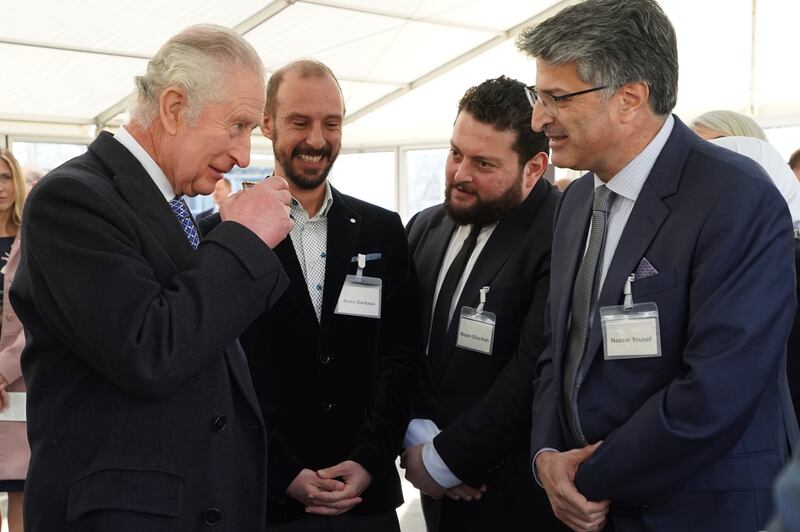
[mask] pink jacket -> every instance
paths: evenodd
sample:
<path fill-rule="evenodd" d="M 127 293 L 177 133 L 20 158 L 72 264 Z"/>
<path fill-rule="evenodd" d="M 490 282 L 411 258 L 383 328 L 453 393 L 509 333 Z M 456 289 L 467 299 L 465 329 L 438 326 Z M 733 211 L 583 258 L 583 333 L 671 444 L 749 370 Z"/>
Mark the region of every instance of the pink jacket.
<path fill-rule="evenodd" d="M 5 270 L 2 315 L 2 330 L 0 334 L 0 372 L 10 384 L 9 391 L 16 392 L 27 391 L 21 373 L 20 358 L 25 342 L 22 325 L 9 303 L 8 294 L 19 263 L 20 241 L 19 235 L 13 243 Z M 19 422 L 0 422 L 0 480 L 16 480 L 25 479 L 30 458 L 30 450 L 27 439 L 27 424 Z"/>

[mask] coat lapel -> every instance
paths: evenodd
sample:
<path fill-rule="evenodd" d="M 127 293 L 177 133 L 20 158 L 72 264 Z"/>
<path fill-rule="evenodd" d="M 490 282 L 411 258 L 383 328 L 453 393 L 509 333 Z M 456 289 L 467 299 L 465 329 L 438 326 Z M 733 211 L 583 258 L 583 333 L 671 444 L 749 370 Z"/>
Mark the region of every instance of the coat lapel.
<path fill-rule="evenodd" d="M 633 273 L 670 213 L 663 199 L 677 192 L 684 163 L 688 154 L 691 132 L 675 116 L 675 124 L 670 137 L 658 157 L 636 201 L 611 261 L 596 307 L 596 312 L 587 348 L 585 362 L 590 365 L 600 348 L 602 333 L 599 321 L 599 307 L 620 304 L 625 281 L 628 276 Z"/>
<path fill-rule="evenodd" d="M 444 258 L 449 242 L 456 227 L 455 223 L 447 216 L 442 216 L 441 223 L 430 230 L 422 252 L 415 262 L 418 269 L 419 282 L 421 287 L 420 293 L 422 297 L 421 302 L 424 345 L 427 345 L 432 316 L 433 304 L 433 295 L 436 289 L 436 285 Z"/>
<path fill-rule="evenodd" d="M 163 195 L 137 159 L 109 133 L 103 131 L 89 148 L 111 171 L 111 177 L 114 181 L 121 196 L 149 229 L 153 239 L 159 242 L 164 251 L 171 259 L 177 273 L 184 259 L 191 254 L 193 250 L 181 226 Z M 227 363 L 233 379 L 243 391 L 246 399 L 256 413 L 260 416 L 260 409 L 252 385 L 244 353 L 237 339 L 224 350 Z"/>
<path fill-rule="evenodd" d="M 558 229 L 554 236 L 552 263 L 560 269 L 559 275 L 551 275 L 551 322 L 553 326 L 551 332 L 554 357 L 554 372 L 560 383 L 562 354 L 566 348 L 567 336 L 572 304 L 571 300 L 575 277 L 586 247 L 586 241 L 592 209 L 594 182 L 594 177 L 591 172 L 569 187 L 563 196 L 559 210 L 569 203 L 568 210 L 577 214 L 567 217 L 566 211 L 563 224 L 558 224 Z"/>
<path fill-rule="evenodd" d="M 456 304 L 454 314 L 447 335 L 446 350 L 441 354 L 446 358 L 439 364 L 430 364 L 433 382 L 438 386 L 445 373 L 450 360 L 456 348 L 456 340 L 460 311 L 463 306 L 476 307 L 479 301 L 479 292 L 482 287 L 490 285 L 503 266 L 517 249 L 516 244 L 527 230 L 534 218 L 531 213 L 538 209 L 544 199 L 550 191 L 551 185 L 541 178 L 523 203 L 513 210 L 502 220 L 498 223 L 477 259 L 466 281 Z M 439 273 L 444 252 L 438 262 L 439 266 L 435 271 Z M 442 248 L 446 249 L 452 230 Z M 434 366 L 438 371 L 433 374 Z M 436 288 L 434 284 L 430 293 Z M 488 297 L 491 301 L 491 290 Z"/>
<path fill-rule="evenodd" d="M 149 229 L 154 239 L 159 242 L 166 254 L 171 258 L 177 269 L 183 261 L 193 250 L 181 226 L 161 192 L 136 158 L 108 132 L 102 132 L 89 148 L 111 171 L 112 177 L 120 194 Z"/>
<path fill-rule="evenodd" d="M 327 245 L 326 268 L 321 317 L 321 328 L 325 331 L 334 312 L 345 278 L 347 274 L 356 272 L 356 265 L 350 261 L 357 253 L 369 253 L 373 250 L 361 250 L 357 249 L 358 238 L 360 233 L 361 217 L 349 204 L 344 196 L 332 187 L 333 202 L 328 213 L 328 224 Z"/>
<path fill-rule="evenodd" d="M 289 279 L 289 286 L 284 297 L 288 297 L 301 317 L 307 321 L 309 325 L 315 333 L 319 325 L 310 296 L 308 292 L 307 284 L 300 265 L 291 236 L 289 236 L 273 249 L 280 261 Z"/>

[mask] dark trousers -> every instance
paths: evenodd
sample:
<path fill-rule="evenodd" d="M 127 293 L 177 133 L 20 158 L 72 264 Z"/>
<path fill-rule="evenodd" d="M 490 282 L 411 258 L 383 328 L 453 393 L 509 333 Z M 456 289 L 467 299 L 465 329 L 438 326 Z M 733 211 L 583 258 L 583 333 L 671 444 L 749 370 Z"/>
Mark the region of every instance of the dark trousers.
<path fill-rule="evenodd" d="M 400 532 L 399 522 L 395 511 L 364 516 L 346 513 L 335 516 L 306 515 L 299 519 L 286 523 L 275 523 L 267 524 L 266 531 L 271 532 Z"/>

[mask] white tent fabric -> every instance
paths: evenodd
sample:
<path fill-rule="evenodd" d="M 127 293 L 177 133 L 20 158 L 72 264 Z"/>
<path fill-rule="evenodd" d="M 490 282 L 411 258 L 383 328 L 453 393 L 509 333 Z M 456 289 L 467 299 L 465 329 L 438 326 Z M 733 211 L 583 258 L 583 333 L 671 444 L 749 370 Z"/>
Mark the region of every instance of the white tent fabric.
<path fill-rule="evenodd" d="M 327 63 L 341 80 L 349 116 L 343 140 L 346 149 L 366 149 L 399 145 L 447 143 L 458 99 L 467 87 L 503 73 L 532 84 L 535 64 L 516 50 L 512 43 L 522 27 L 554 13 L 575 0 L 235 0 L 223 2 L 216 0 L 30 0 L 9 3 L 0 19 L 0 66 L 7 80 L 0 85 L 0 134 L 21 138 L 41 137 L 90 141 L 98 127 L 113 127 L 123 122 L 133 86 L 132 78 L 143 71 L 147 60 L 168 37 L 192 23 L 211 22 L 235 28 L 256 47 L 270 71 L 297 57 L 312 57 Z M 800 2 L 772 0 L 660 0 L 678 32 L 681 75 L 677 112 L 687 119 L 715 107 L 752 114 L 763 126 L 800 125 L 800 70 L 794 65 L 794 29 L 800 17 Z M 256 145 L 266 149 L 268 143 L 258 140 Z"/>

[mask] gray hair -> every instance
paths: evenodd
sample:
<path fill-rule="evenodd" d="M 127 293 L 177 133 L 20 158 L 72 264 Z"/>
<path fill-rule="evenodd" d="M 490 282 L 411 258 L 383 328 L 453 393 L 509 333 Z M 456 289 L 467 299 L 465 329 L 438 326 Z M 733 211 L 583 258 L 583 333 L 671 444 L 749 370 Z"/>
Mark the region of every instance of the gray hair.
<path fill-rule="evenodd" d="M 168 40 L 148 63 L 146 74 L 135 78 L 137 101 L 131 118 L 143 127 L 147 127 L 158 114 L 159 98 L 168 87 L 177 87 L 185 91 L 188 101 L 187 119 L 191 122 L 198 117 L 203 105 L 224 99 L 226 87 L 225 78 L 231 67 L 243 67 L 264 78 L 264 66 L 255 49 L 238 33 L 222 26 L 203 24 L 189 27 Z"/>
<path fill-rule="evenodd" d="M 768 141 L 765 133 L 761 127 L 751 118 L 745 115 L 731 111 L 723 110 L 710 111 L 699 116 L 693 121 L 692 126 L 694 127 L 698 126 L 707 130 L 718 133 L 723 136 L 734 136 L 753 137 L 764 141 Z"/>
<path fill-rule="evenodd" d="M 655 0 L 587 0 L 563 10 L 536 26 L 526 28 L 517 40 L 517 46 L 521 51 L 557 66 L 575 61 L 579 78 L 586 83 L 608 87 L 606 95 L 629 82 L 644 82 L 649 86 L 650 94 L 649 106 L 656 115 L 667 115 L 674 107 L 677 99 L 678 69 L 677 42 L 673 26 L 661 8 Z"/>

